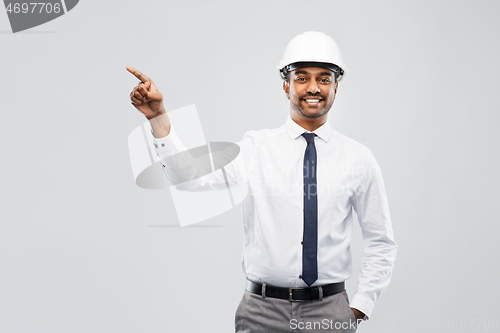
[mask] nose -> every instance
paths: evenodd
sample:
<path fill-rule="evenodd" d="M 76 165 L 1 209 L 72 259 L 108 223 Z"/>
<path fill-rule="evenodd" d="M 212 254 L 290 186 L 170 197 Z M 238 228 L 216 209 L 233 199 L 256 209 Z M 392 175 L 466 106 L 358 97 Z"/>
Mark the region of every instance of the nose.
<path fill-rule="evenodd" d="M 320 91 L 319 87 L 316 81 L 317 80 L 310 80 L 307 87 L 307 92 L 314 94 L 319 93 Z"/>

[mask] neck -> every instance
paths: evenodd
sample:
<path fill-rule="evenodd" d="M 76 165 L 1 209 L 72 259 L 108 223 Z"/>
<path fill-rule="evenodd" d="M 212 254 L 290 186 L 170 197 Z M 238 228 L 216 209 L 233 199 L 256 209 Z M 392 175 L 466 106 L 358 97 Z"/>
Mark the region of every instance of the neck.
<path fill-rule="evenodd" d="M 324 124 L 327 120 L 327 115 L 317 118 L 307 118 L 299 116 L 295 113 L 291 113 L 291 119 L 300 126 L 305 129 L 312 132 Z"/>

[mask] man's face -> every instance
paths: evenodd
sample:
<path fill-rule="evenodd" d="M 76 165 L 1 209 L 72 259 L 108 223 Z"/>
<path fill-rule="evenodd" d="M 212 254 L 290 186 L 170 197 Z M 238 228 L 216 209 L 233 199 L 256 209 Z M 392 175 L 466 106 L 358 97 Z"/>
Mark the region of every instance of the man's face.
<path fill-rule="evenodd" d="M 338 85 L 335 81 L 335 73 L 327 69 L 318 67 L 305 67 L 292 71 L 289 75 L 289 81 L 283 82 L 283 88 L 291 104 L 291 111 L 300 117 L 311 119 L 325 117 L 334 102 Z"/>

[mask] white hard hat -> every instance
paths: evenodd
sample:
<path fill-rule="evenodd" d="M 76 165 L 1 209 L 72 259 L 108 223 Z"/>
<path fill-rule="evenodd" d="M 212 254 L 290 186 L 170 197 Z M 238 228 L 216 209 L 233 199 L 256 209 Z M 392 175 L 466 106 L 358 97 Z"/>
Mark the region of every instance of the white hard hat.
<path fill-rule="evenodd" d="M 279 63 L 278 68 L 281 78 L 286 80 L 288 72 L 295 69 L 303 67 L 322 67 L 327 68 L 337 73 L 337 81 L 340 81 L 347 71 L 347 69 L 342 59 L 342 55 L 338 46 L 332 38 L 321 32 L 309 31 L 298 35 L 291 40 L 284 51 L 283 58 Z"/>

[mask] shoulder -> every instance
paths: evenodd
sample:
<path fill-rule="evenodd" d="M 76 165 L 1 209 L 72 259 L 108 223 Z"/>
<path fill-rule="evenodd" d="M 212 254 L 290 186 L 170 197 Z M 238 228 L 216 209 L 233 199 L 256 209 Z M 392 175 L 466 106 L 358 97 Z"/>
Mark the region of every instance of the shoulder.
<path fill-rule="evenodd" d="M 275 138 L 286 133 L 283 127 L 284 126 L 272 129 L 266 129 L 252 130 L 245 132 L 243 140 L 247 139 L 252 141 L 256 143 L 265 143 L 269 141 L 270 139 Z"/>
<path fill-rule="evenodd" d="M 341 133 L 334 129 L 332 129 L 331 140 L 343 146 L 347 150 L 351 152 L 366 156 L 367 154 L 371 154 L 371 151 L 367 146 L 360 142 L 353 139 L 342 133 Z"/>

